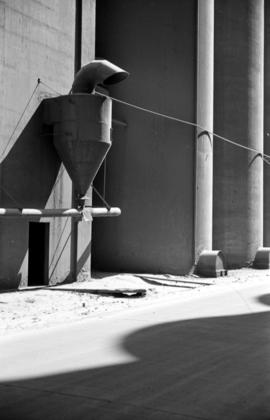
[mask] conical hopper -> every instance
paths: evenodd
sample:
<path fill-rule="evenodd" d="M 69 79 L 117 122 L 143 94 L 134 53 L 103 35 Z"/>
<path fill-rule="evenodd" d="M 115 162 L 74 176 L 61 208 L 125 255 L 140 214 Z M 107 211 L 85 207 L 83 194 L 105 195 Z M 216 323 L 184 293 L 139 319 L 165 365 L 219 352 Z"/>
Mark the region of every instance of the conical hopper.
<path fill-rule="evenodd" d="M 76 193 L 80 196 L 84 196 L 93 180 L 111 145 L 110 135 L 111 131 L 111 100 L 107 98 L 93 95 L 85 95 L 78 94 L 57 97 L 50 100 L 49 117 L 54 126 L 54 145 L 66 169 L 74 184 Z"/>

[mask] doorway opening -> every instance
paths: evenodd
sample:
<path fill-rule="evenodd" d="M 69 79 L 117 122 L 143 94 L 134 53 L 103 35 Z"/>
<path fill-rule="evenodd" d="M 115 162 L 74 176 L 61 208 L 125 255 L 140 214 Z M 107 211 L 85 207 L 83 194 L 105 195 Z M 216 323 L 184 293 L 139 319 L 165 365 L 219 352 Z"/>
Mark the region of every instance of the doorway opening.
<path fill-rule="evenodd" d="M 28 271 L 28 286 L 34 286 L 48 284 L 49 270 L 49 223 L 29 222 L 29 244 Z"/>

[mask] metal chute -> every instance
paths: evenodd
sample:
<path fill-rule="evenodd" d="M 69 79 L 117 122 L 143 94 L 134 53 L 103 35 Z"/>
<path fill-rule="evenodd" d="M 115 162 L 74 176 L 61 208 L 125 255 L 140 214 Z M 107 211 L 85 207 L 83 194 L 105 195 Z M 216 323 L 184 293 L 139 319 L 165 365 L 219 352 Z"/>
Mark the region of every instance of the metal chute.
<path fill-rule="evenodd" d="M 129 76 L 129 73 L 117 66 L 107 60 L 94 60 L 81 68 L 75 76 L 71 91 L 72 94 L 81 93 L 92 93 L 98 84 L 109 85 L 118 83 L 125 79 Z"/>

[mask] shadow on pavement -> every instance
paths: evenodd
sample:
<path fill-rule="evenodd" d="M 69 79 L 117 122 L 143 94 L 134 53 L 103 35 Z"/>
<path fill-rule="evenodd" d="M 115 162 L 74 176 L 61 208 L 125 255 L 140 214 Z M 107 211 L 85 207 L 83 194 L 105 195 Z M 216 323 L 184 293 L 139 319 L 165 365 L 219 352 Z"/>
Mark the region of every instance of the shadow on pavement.
<path fill-rule="evenodd" d="M 1 397 L 0 410 L 2 420 L 31 419 L 81 419 L 102 420 L 113 419 L 206 420 L 270 420 L 270 312 L 259 312 L 244 315 L 195 319 L 163 324 L 139 330 L 123 339 L 121 346 L 138 360 L 129 363 L 45 377 L 2 384 L 0 388 Z M 269 305 L 270 295 L 263 295 L 257 299 Z"/>
<path fill-rule="evenodd" d="M 258 301 L 264 304 L 265 305 L 266 305 L 270 306 L 270 294 L 266 294 L 261 296 L 258 298 Z"/>

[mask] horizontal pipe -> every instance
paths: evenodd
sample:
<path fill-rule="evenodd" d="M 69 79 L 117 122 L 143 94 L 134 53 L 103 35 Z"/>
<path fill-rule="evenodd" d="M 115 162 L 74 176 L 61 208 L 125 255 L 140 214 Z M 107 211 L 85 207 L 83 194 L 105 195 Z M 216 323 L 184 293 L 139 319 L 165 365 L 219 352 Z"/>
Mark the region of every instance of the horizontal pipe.
<path fill-rule="evenodd" d="M 121 215 L 121 209 L 117 207 L 110 207 L 109 211 L 107 208 L 103 207 L 95 207 L 90 209 L 92 217 L 116 217 Z M 88 209 L 87 207 L 84 209 Z"/>
<path fill-rule="evenodd" d="M 72 208 L 73 209 L 37 209 L 25 208 L 21 209 L 17 208 L 0 208 L 0 218 L 6 217 L 13 218 L 26 218 L 39 217 L 37 218 L 46 217 L 70 217 L 75 218 L 82 219 L 83 215 L 83 211 Z M 85 211 L 92 217 L 111 217 L 120 216 L 121 212 L 120 208 L 113 207 L 109 210 L 104 207 L 89 208 Z"/>
<path fill-rule="evenodd" d="M 77 210 L 75 209 L 41 209 L 25 208 L 21 209 L 17 208 L 0 208 L 0 217 L 81 217 L 81 213 Z"/>

